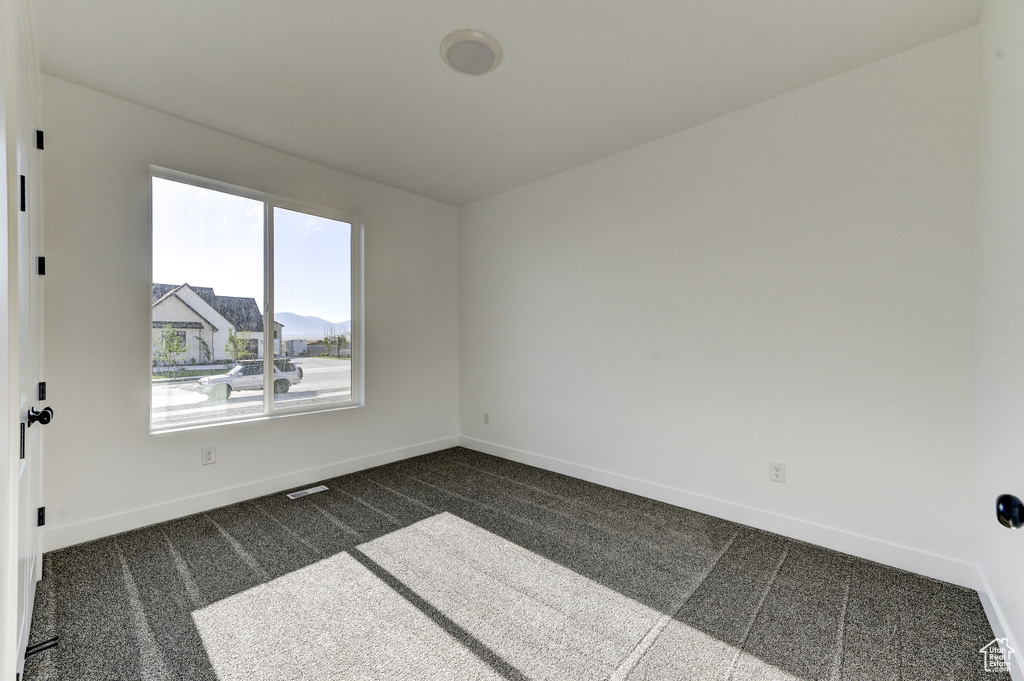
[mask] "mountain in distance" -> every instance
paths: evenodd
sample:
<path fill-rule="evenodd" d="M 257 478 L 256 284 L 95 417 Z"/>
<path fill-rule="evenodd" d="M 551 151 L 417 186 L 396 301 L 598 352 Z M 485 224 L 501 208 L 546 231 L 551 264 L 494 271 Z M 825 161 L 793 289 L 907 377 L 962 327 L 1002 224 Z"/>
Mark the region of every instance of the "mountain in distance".
<path fill-rule="evenodd" d="M 326 333 L 325 328 L 333 324 L 337 333 L 351 333 L 351 321 L 331 322 L 315 316 L 300 315 L 288 312 L 275 312 L 275 321 L 284 325 L 283 334 L 284 339 L 323 339 Z"/>

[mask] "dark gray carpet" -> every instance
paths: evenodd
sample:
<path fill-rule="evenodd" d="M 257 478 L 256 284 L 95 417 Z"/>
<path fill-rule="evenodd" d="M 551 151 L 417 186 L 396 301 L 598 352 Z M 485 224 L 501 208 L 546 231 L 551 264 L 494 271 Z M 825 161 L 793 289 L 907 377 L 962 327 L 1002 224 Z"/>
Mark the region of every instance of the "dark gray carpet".
<path fill-rule="evenodd" d="M 994 638 L 975 592 L 658 502 L 463 449 L 456 448 L 325 481 L 330 490 L 294 501 L 273 495 L 46 554 L 31 642 L 60 637 L 59 647 L 29 657 L 25 681 L 164 680 L 211 681 L 367 679 L 644 680 L 967 680 L 1009 681 L 1009 675 L 984 672 L 980 649 Z"/>

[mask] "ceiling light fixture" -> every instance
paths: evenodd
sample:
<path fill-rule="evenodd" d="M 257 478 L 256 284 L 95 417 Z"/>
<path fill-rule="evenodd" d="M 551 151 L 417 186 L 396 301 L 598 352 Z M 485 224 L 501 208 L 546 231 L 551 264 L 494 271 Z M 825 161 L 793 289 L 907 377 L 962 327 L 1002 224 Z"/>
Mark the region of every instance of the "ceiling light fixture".
<path fill-rule="evenodd" d="M 468 75 L 482 75 L 493 71 L 500 63 L 502 56 L 501 47 L 493 37 L 481 31 L 470 29 L 463 29 L 452 32 L 441 41 L 440 50 L 442 58 L 453 70 Z"/>

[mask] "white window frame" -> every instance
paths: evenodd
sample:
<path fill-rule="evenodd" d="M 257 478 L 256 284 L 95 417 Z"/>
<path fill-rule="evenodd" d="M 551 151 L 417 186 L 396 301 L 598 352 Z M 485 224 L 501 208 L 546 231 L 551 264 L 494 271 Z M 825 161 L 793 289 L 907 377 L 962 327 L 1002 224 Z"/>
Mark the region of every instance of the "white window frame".
<path fill-rule="evenodd" d="M 150 170 L 150 189 L 153 177 L 234 195 L 262 202 L 264 209 L 264 255 L 263 262 L 264 284 L 264 322 L 263 326 L 264 368 L 263 413 L 258 415 L 228 416 L 184 424 L 178 423 L 166 426 L 153 426 L 152 421 L 152 401 L 150 407 L 150 433 L 156 434 L 320 412 L 352 409 L 364 406 L 363 375 L 364 371 L 363 348 L 363 261 L 364 222 L 361 218 L 348 215 L 344 212 L 167 168 L 151 165 Z M 275 405 L 273 388 L 274 336 L 274 314 L 273 301 L 274 279 L 273 265 L 274 237 L 274 208 L 280 208 L 350 224 L 351 328 L 351 397 L 348 401 L 299 406 Z M 152 235 L 153 216 L 151 212 L 149 226 Z M 152 212 L 152 193 L 149 204 Z M 152 279 L 152 261 L 150 267 Z"/>

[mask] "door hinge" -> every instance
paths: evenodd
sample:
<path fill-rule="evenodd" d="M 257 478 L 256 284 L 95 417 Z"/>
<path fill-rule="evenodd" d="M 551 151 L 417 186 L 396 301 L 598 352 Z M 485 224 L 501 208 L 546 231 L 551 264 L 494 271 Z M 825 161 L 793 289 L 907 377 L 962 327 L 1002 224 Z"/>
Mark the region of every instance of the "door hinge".
<path fill-rule="evenodd" d="M 44 132 L 41 130 L 36 130 L 36 143 L 37 149 L 42 150 L 44 149 Z"/>
<path fill-rule="evenodd" d="M 39 382 L 38 387 L 38 396 L 39 394 L 38 400 L 42 401 L 46 400 L 46 382 Z"/>
<path fill-rule="evenodd" d="M 38 256 L 37 261 L 37 271 L 39 275 L 46 275 L 45 256 Z"/>
<path fill-rule="evenodd" d="M 39 507 L 37 513 L 37 526 L 44 526 L 46 521 L 45 520 L 45 511 L 46 511 L 45 507 Z"/>
<path fill-rule="evenodd" d="M 26 175 L 20 175 L 20 212 L 26 212 L 27 202 L 26 194 L 27 190 L 26 185 Z"/>
<path fill-rule="evenodd" d="M 25 459 L 25 431 L 26 425 L 23 421 L 20 425 L 20 454 L 19 459 Z"/>

